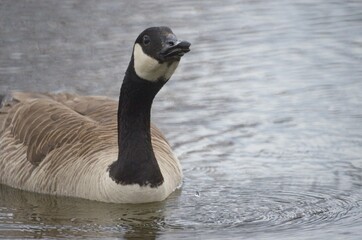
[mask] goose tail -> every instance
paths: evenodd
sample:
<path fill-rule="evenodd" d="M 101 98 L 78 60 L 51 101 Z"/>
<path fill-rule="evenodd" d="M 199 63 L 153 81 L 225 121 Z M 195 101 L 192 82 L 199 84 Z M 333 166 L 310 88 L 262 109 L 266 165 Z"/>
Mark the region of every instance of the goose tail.
<path fill-rule="evenodd" d="M 2 109 L 5 104 L 6 101 L 9 96 L 9 94 L 1 94 L 0 92 L 0 109 Z"/>
<path fill-rule="evenodd" d="M 12 98 L 10 93 L 6 94 L 0 94 L 0 133 L 3 131 L 4 125 L 8 115 L 8 113 L 11 107 Z"/>

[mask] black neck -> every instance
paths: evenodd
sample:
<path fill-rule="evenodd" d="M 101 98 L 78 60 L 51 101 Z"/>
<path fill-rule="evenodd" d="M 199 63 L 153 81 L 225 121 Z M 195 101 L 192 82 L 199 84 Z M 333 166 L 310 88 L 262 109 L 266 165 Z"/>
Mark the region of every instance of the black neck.
<path fill-rule="evenodd" d="M 120 93 L 118 112 L 118 143 L 119 149 L 118 160 L 111 164 L 109 170 L 111 178 L 116 182 L 123 185 L 134 184 L 138 184 L 141 186 L 149 185 L 152 187 L 157 187 L 163 183 L 163 177 L 153 151 L 151 140 L 150 125 L 151 106 L 154 98 L 163 85 L 163 81 L 155 82 L 150 82 L 140 78 L 136 74 L 133 67 L 133 59 L 132 59 L 124 78 Z"/>

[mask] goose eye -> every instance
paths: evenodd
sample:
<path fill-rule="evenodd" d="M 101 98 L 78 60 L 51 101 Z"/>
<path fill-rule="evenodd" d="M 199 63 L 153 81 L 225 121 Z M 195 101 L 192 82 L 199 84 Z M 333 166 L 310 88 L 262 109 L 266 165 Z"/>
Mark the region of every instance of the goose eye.
<path fill-rule="evenodd" d="M 149 45 L 151 41 L 148 35 L 145 35 L 143 38 L 143 43 L 145 46 Z"/>

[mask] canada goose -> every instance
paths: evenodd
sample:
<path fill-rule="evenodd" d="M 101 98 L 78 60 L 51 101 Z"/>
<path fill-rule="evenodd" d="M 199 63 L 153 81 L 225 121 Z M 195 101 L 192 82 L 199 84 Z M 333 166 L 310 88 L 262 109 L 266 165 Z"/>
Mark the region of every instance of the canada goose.
<path fill-rule="evenodd" d="M 150 111 L 154 97 L 175 71 L 182 56 L 189 51 L 190 43 L 178 40 L 169 27 L 152 27 L 145 30 L 137 37 L 133 49 L 133 53 L 122 84 L 118 103 L 106 97 L 82 96 L 67 94 L 47 94 L 15 92 L 9 97 L 3 99 L 0 111 L 0 183 L 13 187 L 34 192 L 75 197 L 114 203 L 137 203 L 161 201 L 170 195 L 182 183 L 182 172 L 178 159 L 174 155 L 168 143 L 160 131 L 150 123 Z"/>

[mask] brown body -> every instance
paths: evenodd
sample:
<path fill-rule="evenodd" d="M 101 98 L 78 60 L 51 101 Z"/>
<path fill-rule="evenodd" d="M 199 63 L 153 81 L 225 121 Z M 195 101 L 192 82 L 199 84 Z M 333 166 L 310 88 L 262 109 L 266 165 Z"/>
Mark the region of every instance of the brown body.
<path fill-rule="evenodd" d="M 66 94 L 43 94 L 15 92 L 7 101 L 3 101 L 3 105 L 0 111 L 0 183 L 21 189 L 43 193 L 79 197 L 108 202 L 126 202 L 135 201 L 129 191 L 135 194 L 140 191 L 145 192 L 145 196 L 151 201 L 162 200 L 179 185 L 181 184 L 182 174 L 178 160 L 173 154 L 169 145 L 159 130 L 152 125 L 151 130 L 153 149 L 165 181 L 163 185 L 156 189 L 146 190 L 147 187 L 133 186 L 119 186 L 110 179 L 107 170 L 108 166 L 117 159 L 118 150 L 117 141 L 117 114 L 118 102 L 105 97 L 81 96 Z"/>

